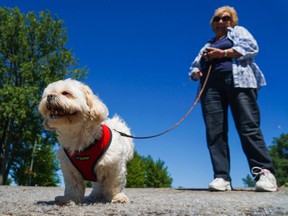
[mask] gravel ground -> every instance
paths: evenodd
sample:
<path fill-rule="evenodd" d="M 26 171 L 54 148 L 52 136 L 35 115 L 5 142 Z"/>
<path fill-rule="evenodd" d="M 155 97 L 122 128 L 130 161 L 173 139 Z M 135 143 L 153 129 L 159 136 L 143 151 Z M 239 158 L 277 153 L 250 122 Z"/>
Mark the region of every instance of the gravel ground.
<path fill-rule="evenodd" d="M 85 203 L 81 205 L 71 204 L 67 206 L 57 206 L 54 202 L 54 196 L 63 195 L 64 189 L 53 187 L 22 187 L 0 186 L 0 215 L 29 215 L 33 216 L 40 215 L 69 215 L 74 216 L 111 215 L 181 215 L 262 215 L 288 215 L 288 188 L 282 188 L 279 192 L 273 193 L 257 193 L 252 191 L 252 189 L 239 189 L 229 192 L 210 192 L 204 189 L 126 189 L 126 192 L 130 199 L 130 203 L 126 204 L 102 203 Z M 90 189 L 86 189 L 86 195 L 90 193 Z"/>

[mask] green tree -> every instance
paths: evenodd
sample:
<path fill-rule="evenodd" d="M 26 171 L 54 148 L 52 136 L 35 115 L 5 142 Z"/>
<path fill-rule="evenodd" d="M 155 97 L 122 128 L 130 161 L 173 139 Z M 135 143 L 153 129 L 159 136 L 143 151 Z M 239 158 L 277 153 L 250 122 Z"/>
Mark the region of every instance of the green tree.
<path fill-rule="evenodd" d="M 128 169 L 127 178 L 127 182 L 126 187 L 131 188 L 144 188 L 145 186 L 145 171 L 144 162 L 140 155 L 136 152 L 135 151 L 133 159 L 127 164 L 127 171 Z"/>
<path fill-rule="evenodd" d="M 35 144 L 31 156 L 28 153 L 28 158 L 22 157 L 25 155 L 24 151 L 21 157 L 18 157 L 15 163 L 14 169 L 12 169 L 11 175 L 15 183 L 19 185 L 24 185 L 53 186 L 57 186 L 60 181 L 59 176 L 50 170 L 54 170 L 55 171 L 59 170 L 59 165 L 55 157 L 55 151 L 53 145 L 39 145 Z M 31 158 L 30 164 L 26 164 L 26 161 L 30 159 Z"/>
<path fill-rule="evenodd" d="M 271 146 L 269 146 L 269 150 L 271 155 L 274 167 L 275 167 L 276 175 L 277 182 L 279 186 L 284 186 L 284 185 L 288 186 L 288 134 L 281 134 L 279 138 L 274 138 Z"/>
<path fill-rule="evenodd" d="M 83 68 L 79 68 L 77 59 L 72 56 L 72 51 L 64 47 L 67 41 L 67 33 L 65 28 L 63 28 L 63 21 L 59 20 L 57 16 L 52 17 L 49 11 L 43 12 L 42 10 L 37 16 L 33 11 L 23 15 L 18 8 L 0 8 L 0 114 L 0 184 L 6 184 L 10 181 L 8 178 L 10 173 L 15 182 L 23 184 L 28 181 L 31 175 L 23 175 L 23 173 L 31 164 L 34 144 L 36 143 L 41 151 L 45 151 L 41 156 L 37 154 L 34 159 L 34 168 L 31 172 L 37 173 L 32 178 L 30 182 L 34 184 L 43 185 L 52 185 L 57 183 L 57 178 L 48 178 L 48 182 L 41 177 L 46 171 L 49 176 L 55 175 L 59 167 L 54 165 L 55 157 L 51 148 L 56 142 L 55 136 L 44 130 L 42 126 L 42 120 L 38 112 L 38 105 L 44 88 L 51 82 L 68 77 L 77 78 L 84 78 L 87 72 Z M 47 164 L 49 160 L 52 166 L 47 166 L 47 171 L 41 164 Z"/>
<path fill-rule="evenodd" d="M 164 162 L 159 159 L 155 162 L 154 161 L 151 156 L 147 156 L 149 157 L 143 158 L 145 169 L 145 187 L 150 188 L 162 188 L 171 187 L 173 180 L 170 176 L 167 170 L 167 167 L 164 166 Z"/>
<path fill-rule="evenodd" d="M 255 182 L 253 178 L 248 174 L 246 177 L 247 178 L 242 178 L 242 182 L 243 180 L 244 187 L 254 187 L 255 186 Z"/>
<path fill-rule="evenodd" d="M 167 170 L 167 167 L 164 166 L 164 162 L 159 159 L 155 162 L 152 158 L 151 156 L 145 157 L 141 157 L 136 151 L 134 154 L 134 158 L 128 163 L 127 168 L 127 182 L 126 187 L 131 188 L 158 188 L 171 187 L 172 182 L 173 180 L 170 176 Z"/>

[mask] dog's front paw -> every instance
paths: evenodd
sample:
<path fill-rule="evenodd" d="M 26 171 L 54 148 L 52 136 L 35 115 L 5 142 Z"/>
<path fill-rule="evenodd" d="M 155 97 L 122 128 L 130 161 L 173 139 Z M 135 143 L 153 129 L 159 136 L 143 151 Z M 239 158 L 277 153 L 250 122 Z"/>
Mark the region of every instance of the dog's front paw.
<path fill-rule="evenodd" d="M 117 194 L 113 197 L 111 202 L 114 203 L 127 203 L 129 202 L 129 198 L 123 193 L 119 193 Z"/>
<path fill-rule="evenodd" d="M 77 204 L 79 202 L 76 202 L 70 198 L 66 196 L 58 196 L 56 197 L 55 198 L 55 204 L 58 205 L 62 206 L 65 205 Z"/>
<path fill-rule="evenodd" d="M 95 196 L 96 195 L 91 195 L 91 194 L 87 197 L 85 197 L 85 202 L 92 203 L 105 203 L 106 201 L 105 196 L 100 194 Z"/>

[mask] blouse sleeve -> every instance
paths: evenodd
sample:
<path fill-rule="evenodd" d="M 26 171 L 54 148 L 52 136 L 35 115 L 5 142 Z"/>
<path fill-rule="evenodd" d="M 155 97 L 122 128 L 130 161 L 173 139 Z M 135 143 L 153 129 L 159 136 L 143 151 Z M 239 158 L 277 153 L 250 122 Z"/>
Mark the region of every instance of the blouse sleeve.
<path fill-rule="evenodd" d="M 234 44 L 232 48 L 236 51 L 242 55 L 239 59 L 240 60 L 248 59 L 249 58 L 253 58 L 258 54 L 259 50 L 259 48 L 257 42 L 249 31 L 245 28 L 241 26 L 236 26 L 233 28 L 228 28 L 228 37 L 232 40 Z"/>
<path fill-rule="evenodd" d="M 192 74 L 195 72 L 201 71 L 201 68 L 200 61 L 203 53 L 209 45 L 209 43 L 207 43 L 200 51 L 194 60 L 191 64 L 190 69 L 189 76 L 192 80 Z"/>

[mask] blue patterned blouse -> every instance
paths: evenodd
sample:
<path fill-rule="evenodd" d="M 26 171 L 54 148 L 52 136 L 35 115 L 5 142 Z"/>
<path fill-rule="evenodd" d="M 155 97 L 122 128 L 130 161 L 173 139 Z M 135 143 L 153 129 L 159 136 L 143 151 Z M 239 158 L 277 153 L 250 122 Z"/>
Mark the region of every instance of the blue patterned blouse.
<path fill-rule="evenodd" d="M 232 58 L 232 68 L 234 83 L 234 88 L 260 88 L 266 85 L 266 81 L 264 75 L 258 66 L 254 61 L 254 57 L 258 54 L 259 49 L 256 41 L 250 32 L 245 28 L 241 26 L 237 26 L 233 27 L 227 27 L 227 36 L 233 43 L 233 49 L 242 55 L 241 57 L 237 58 Z M 190 69 L 189 76 L 191 76 L 193 72 L 201 71 L 201 66 L 200 62 L 202 54 L 206 49 L 207 47 L 211 46 L 211 40 L 209 40 L 200 51 L 198 55 L 192 63 Z"/>

